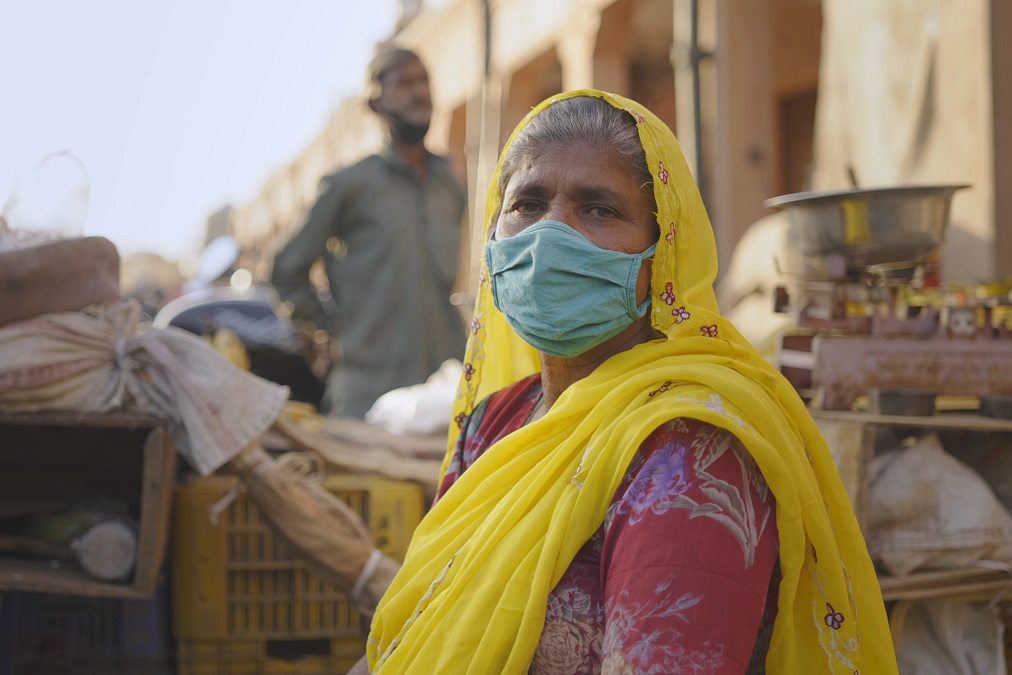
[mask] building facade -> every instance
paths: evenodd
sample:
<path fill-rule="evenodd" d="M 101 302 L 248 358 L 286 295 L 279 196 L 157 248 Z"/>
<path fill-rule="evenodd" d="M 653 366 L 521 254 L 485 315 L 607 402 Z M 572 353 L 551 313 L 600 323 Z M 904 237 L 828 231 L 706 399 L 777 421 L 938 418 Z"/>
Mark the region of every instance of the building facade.
<path fill-rule="evenodd" d="M 401 16 L 390 42 L 416 50 L 429 67 L 435 111 L 428 139 L 431 150 L 448 155 L 470 194 L 468 240 L 478 241 L 484 195 L 499 152 L 511 131 L 533 105 L 559 91 L 592 86 L 624 95 L 644 103 L 675 130 L 697 178 L 716 233 L 721 260 L 727 260 L 736 242 L 751 223 L 769 213 L 762 201 L 776 195 L 813 188 L 845 187 L 825 163 L 841 161 L 840 148 L 828 148 L 827 123 L 847 88 L 820 89 L 820 81 L 840 82 L 828 69 L 869 68 L 868 45 L 858 33 L 848 45 L 838 38 L 845 20 L 855 27 L 861 8 L 845 0 L 401 0 Z M 953 218 L 967 221 L 972 232 L 989 246 L 986 260 L 970 264 L 974 274 L 1012 275 L 1012 202 L 996 186 L 1012 169 L 1012 93 L 1001 75 L 1012 71 L 1012 49 L 997 39 L 1011 12 L 998 0 L 938 0 L 946 64 L 934 83 L 940 109 L 947 109 L 939 83 L 958 87 L 964 104 L 980 111 L 969 131 L 972 151 L 994 147 L 982 161 L 935 162 L 912 173 L 875 174 L 880 184 L 901 181 L 974 182 L 980 189 L 956 198 Z M 234 212 L 234 231 L 245 247 L 261 256 L 255 275 L 265 279 L 272 250 L 297 226 L 316 196 L 319 177 L 380 147 L 383 137 L 362 96 L 343 103 L 319 136 L 267 184 L 257 199 Z M 863 26 L 886 39 L 926 2 L 897 0 L 893 12 L 870 12 L 880 24 Z M 474 284 L 474 255 L 465 252 L 461 262 L 461 289 Z M 970 53 L 973 87 L 955 64 Z M 965 276 L 969 270 L 951 255 L 953 277 Z M 879 5 L 878 0 L 859 0 L 858 4 Z M 932 130 L 941 137 L 952 128 Z"/>

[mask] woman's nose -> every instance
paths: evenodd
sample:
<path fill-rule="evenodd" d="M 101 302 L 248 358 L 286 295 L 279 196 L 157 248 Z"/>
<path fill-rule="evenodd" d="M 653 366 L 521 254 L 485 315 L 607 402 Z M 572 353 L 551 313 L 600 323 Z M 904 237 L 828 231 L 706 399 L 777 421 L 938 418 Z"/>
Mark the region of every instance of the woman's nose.
<path fill-rule="evenodd" d="M 550 202 L 544 216 L 544 220 L 550 220 L 564 223 L 574 228 L 578 227 L 575 217 L 575 212 L 573 208 L 565 204 L 561 204 L 556 202 Z"/>

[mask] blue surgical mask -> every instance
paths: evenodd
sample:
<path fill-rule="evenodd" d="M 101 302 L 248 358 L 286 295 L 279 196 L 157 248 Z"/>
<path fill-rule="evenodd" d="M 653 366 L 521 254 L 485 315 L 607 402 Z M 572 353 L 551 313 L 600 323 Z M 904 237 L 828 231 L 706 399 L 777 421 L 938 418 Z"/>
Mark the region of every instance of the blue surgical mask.
<path fill-rule="evenodd" d="M 485 252 L 494 303 L 517 333 L 530 345 L 544 353 L 560 357 L 574 357 L 612 338 L 646 313 L 650 299 L 638 305 L 636 301 L 636 283 L 643 259 L 652 257 L 656 244 L 635 255 L 600 248 L 569 226 L 557 221 L 541 221 L 504 240 L 490 239 Z"/>

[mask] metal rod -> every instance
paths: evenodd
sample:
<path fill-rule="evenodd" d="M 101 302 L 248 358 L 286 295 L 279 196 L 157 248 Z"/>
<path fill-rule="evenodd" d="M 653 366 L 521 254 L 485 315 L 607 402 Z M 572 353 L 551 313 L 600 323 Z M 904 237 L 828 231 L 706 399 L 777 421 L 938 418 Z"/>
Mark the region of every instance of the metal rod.
<path fill-rule="evenodd" d="M 694 146 L 694 159 L 697 185 L 701 195 L 706 195 L 706 174 L 704 170 L 704 158 L 702 136 L 701 76 L 700 69 L 700 63 L 702 56 L 698 43 L 699 33 L 699 0 L 691 0 L 690 59 L 693 94 L 693 125 L 695 141 Z"/>

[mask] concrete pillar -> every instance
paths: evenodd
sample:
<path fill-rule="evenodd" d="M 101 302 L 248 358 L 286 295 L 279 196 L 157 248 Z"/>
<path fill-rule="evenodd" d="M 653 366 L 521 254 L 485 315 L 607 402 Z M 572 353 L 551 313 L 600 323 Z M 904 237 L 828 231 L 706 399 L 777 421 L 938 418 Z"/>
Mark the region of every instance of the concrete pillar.
<path fill-rule="evenodd" d="M 597 44 L 597 37 L 600 24 L 600 15 L 597 11 L 578 4 L 571 18 L 560 32 L 557 39 L 556 49 L 562 69 L 562 83 L 564 91 L 595 86 L 594 71 L 594 55 Z"/>
<path fill-rule="evenodd" d="M 701 140 L 697 138 L 695 119 L 695 87 L 692 58 L 693 38 L 692 21 L 693 17 L 692 6 L 693 0 L 673 0 L 673 40 L 671 58 L 674 71 L 674 82 L 677 126 L 675 133 L 693 176 L 698 183 L 700 179 L 697 148 Z"/>
<path fill-rule="evenodd" d="M 720 263 L 726 265 L 735 244 L 751 223 L 767 214 L 762 201 L 774 195 L 776 183 L 774 147 L 776 136 L 776 103 L 774 75 L 774 0 L 725 0 L 717 4 L 718 43 L 715 56 L 717 69 L 717 108 L 716 149 L 712 213 Z"/>
<path fill-rule="evenodd" d="M 519 122 L 530 112 L 531 108 L 542 100 L 543 96 L 540 86 L 540 82 L 543 72 L 539 66 L 542 59 L 538 60 L 515 72 L 501 77 L 503 88 L 502 94 L 503 100 L 503 108 L 499 141 L 499 147 L 502 147 Z"/>
<path fill-rule="evenodd" d="M 994 194 L 994 263 L 996 276 L 1012 278 L 1012 191 L 1006 188 L 1012 184 L 1012 41 L 1008 41 L 1008 32 L 1012 26 L 1012 4 L 1004 0 L 991 0 L 991 45 L 993 101 L 994 149 L 994 184 L 997 188 Z"/>
<path fill-rule="evenodd" d="M 632 10 L 636 0 L 619 0 L 601 12 L 600 23 L 596 36 L 596 45 L 593 55 L 593 70 L 592 74 L 593 86 L 599 89 L 626 96 L 631 95 L 631 81 L 630 62 L 631 44 L 634 34 L 631 23 L 632 19 Z"/>

